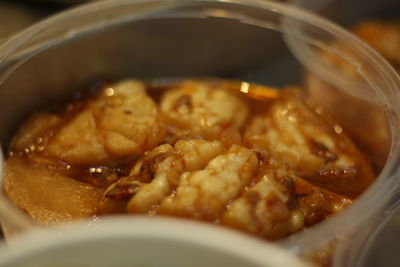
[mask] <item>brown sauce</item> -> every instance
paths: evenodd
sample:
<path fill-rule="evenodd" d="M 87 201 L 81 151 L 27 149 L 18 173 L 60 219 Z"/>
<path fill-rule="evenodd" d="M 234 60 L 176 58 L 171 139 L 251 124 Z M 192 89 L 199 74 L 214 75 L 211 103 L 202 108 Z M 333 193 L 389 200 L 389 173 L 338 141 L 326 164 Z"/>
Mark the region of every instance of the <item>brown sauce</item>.
<path fill-rule="evenodd" d="M 78 94 L 61 108 L 40 112 L 22 125 L 10 147 L 6 163 L 5 192 L 15 204 L 41 223 L 49 224 L 88 216 L 121 213 L 179 216 L 217 223 L 242 230 L 269 239 L 284 237 L 327 218 L 351 204 L 352 200 L 364 191 L 375 177 L 368 159 L 333 121 L 320 115 L 307 104 L 306 98 L 300 90 L 291 88 L 281 90 L 242 82 L 206 78 L 159 85 L 152 83 L 145 85 L 147 94 L 142 94 L 141 84 L 110 83 L 96 87 L 87 94 Z M 29 186 L 43 187 L 38 191 L 47 192 L 42 176 L 53 183 L 48 190 L 78 193 L 67 196 L 60 195 L 59 203 L 51 205 L 51 199 L 39 198 L 25 186 L 27 173 L 33 172 Z M 142 192 L 153 188 L 157 196 L 149 197 Z M 94 156 L 81 163 L 79 153 Z M 215 195 L 213 186 L 222 190 L 220 195 Z M 64 215 L 63 208 L 68 205 L 71 211 Z M 131 95 L 129 85 L 139 92 Z M 75 137 L 77 142 L 61 143 Z M 113 114 L 114 118 L 104 118 L 104 114 Z M 55 115 L 53 124 L 49 123 L 51 117 Z M 130 129 L 137 129 L 138 134 L 132 133 Z M 125 122 L 119 125 L 119 117 Z M 84 186 L 86 190 L 74 190 Z M 106 120 L 112 124 L 103 125 Z M 101 156 L 94 153 L 100 150 Z"/>

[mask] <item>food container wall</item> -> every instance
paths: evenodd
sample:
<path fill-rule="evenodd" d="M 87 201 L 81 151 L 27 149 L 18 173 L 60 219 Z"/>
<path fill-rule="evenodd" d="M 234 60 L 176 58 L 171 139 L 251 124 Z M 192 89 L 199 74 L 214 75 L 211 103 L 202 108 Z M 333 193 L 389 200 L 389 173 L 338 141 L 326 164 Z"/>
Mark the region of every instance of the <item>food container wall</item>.
<path fill-rule="evenodd" d="M 398 262 L 396 250 L 396 240 L 399 214 L 399 189 L 398 185 L 393 191 L 396 193 L 386 200 L 386 204 L 380 206 L 382 207 L 369 214 L 369 218 L 360 226 L 356 226 L 345 235 L 342 235 L 337 244 L 337 248 L 334 258 L 334 266 L 379 266 L 383 264 L 386 266 L 396 266 Z M 367 21 L 394 21 L 400 19 L 400 2 L 395 0 L 369 1 L 353 0 L 355 1 L 329 0 L 323 1 L 311 0 L 309 1 L 297 0 L 290 1 L 297 5 L 320 14 L 346 27 L 351 28 L 360 23 Z M 368 122 L 369 126 L 366 127 L 373 131 L 376 129 L 382 129 L 382 111 L 373 108 L 368 111 L 376 113 L 373 120 Z M 375 147 L 372 151 L 375 153 L 376 161 L 381 162 L 380 165 L 384 164 L 384 155 L 387 153 L 379 147 L 383 143 L 379 141 L 374 144 L 370 141 L 370 148 Z M 312 75 L 308 75 L 308 79 L 312 84 L 316 79 Z M 342 109 L 341 113 L 352 113 L 351 109 Z M 320 101 L 324 101 L 324 97 L 320 94 L 315 94 Z M 337 92 L 332 92 L 336 98 L 340 100 L 340 97 Z M 365 131 L 365 128 L 361 127 L 359 128 Z M 353 104 L 357 107 L 357 102 Z"/>

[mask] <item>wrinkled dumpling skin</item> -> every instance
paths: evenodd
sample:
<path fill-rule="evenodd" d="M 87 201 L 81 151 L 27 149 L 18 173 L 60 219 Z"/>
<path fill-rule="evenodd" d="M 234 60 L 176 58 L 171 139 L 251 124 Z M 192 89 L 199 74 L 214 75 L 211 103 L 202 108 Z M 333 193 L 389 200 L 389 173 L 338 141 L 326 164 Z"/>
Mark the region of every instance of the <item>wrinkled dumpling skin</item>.
<path fill-rule="evenodd" d="M 139 156 L 149 149 L 155 146 L 161 142 L 165 135 L 165 130 L 160 113 L 155 103 L 146 93 L 144 85 L 140 82 L 133 80 L 127 80 L 117 83 L 112 87 L 106 88 L 92 101 L 68 123 L 66 124 L 50 139 L 45 151 L 49 156 L 58 158 L 70 164 L 79 165 L 95 165 L 108 164 L 123 159 Z"/>
<path fill-rule="evenodd" d="M 102 195 L 102 190 L 91 185 L 74 180 L 44 166 L 33 163 L 29 163 L 14 156 L 5 163 L 4 190 L 6 194 L 14 204 L 30 215 L 34 220 L 42 224 L 50 225 L 89 217 L 96 213 L 98 202 Z"/>
<path fill-rule="evenodd" d="M 250 187 L 238 198 L 234 200 L 223 215 L 221 219 L 222 224 L 255 234 L 268 239 L 276 239 L 281 238 L 298 231 L 305 227 L 316 223 L 337 212 L 351 204 L 351 200 L 349 198 L 337 195 L 313 185 L 294 175 L 295 174 L 281 165 L 279 168 L 270 165 L 265 166 L 264 173 L 256 184 Z"/>
<path fill-rule="evenodd" d="M 342 131 L 340 126 L 329 123 L 312 110 L 292 91 L 289 91 L 271 106 L 266 114 L 254 117 L 244 136 L 245 144 L 288 165 L 295 170 L 296 174 L 316 184 L 336 193 L 352 197 L 358 196 L 373 181 L 374 175 L 369 163 L 365 157 Z"/>
<path fill-rule="evenodd" d="M 217 141 L 212 142 L 201 140 L 178 140 L 173 148 L 170 144 L 162 144 L 149 152 L 140 160 L 135 165 L 131 171 L 129 177 L 122 177 L 119 181 L 112 185 L 106 190 L 101 209 L 106 211 L 109 204 L 115 202 L 116 192 L 124 192 L 133 194 L 127 205 L 127 211 L 131 213 L 145 213 L 154 210 L 155 206 L 161 202 L 179 183 L 180 176 L 185 171 L 192 171 L 204 168 L 211 159 L 224 152 L 226 150 L 221 143 Z M 125 189 L 131 187 L 131 191 Z"/>
<path fill-rule="evenodd" d="M 216 157 L 208 163 L 205 169 L 192 172 L 186 172 L 181 175 L 179 184 L 175 193 L 163 200 L 157 212 L 160 214 L 181 216 L 212 221 L 217 219 L 229 201 L 235 198 L 252 179 L 258 166 L 258 161 L 255 153 L 243 147 L 234 145 L 227 152 Z"/>
<path fill-rule="evenodd" d="M 207 139 L 214 139 L 218 137 L 224 129 L 230 128 L 237 129 L 242 127 L 248 116 L 249 111 L 246 105 L 238 97 L 231 93 L 218 87 L 214 87 L 207 83 L 199 81 L 192 81 L 188 80 L 166 92 L 162 99 L 160 106 L 167 123 L 174 128 L 177 135 L 188 135 L 196 137 L 198 136 Z"/>

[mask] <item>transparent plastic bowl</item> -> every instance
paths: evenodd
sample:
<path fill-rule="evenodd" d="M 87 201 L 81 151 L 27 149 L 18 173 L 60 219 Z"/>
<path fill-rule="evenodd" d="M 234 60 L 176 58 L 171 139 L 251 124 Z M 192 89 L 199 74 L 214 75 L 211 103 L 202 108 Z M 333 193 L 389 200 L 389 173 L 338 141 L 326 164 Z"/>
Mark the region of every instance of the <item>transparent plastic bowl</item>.
<path fill-rule="evenodd" d="M 378 210 L 373 213 L 369 213 L 369 218 L 359 225 L 354 226 L 346 235 L 342 234 L 336 246 L 336 251 L 333 257 L 333 266 L 337 267 L 348 266 L 354 267 L 381 266 L 395 266 L 399 265 L 400 257 L 398 253 L 399 246 L 400 220 L 400 208 L 399 195 L 398 191 L 391 201 Z M 347 27 L 352 27 L 364 21 L 392 21 L 400 18 L 400 8 L 399 1 L 395 0 L 384 0 L 380 1 L 368 0 L 354 0 L 350 1 L 342 0 L 290 0 L 290 2 L 307 9 L 319 13 L 332 20 Z M 371 107 L 366 112 L 375 112 L 375 122 L 370 120 L 362 125 L 365 127 L 358 127 L 364 131 L 373 131 L 379 127 L 380 121 L 384 121 L 382 111 Z M 325 91 L 325 97 L 320 94 L 316 96 L 314 91 L 314 97 L 318 97 L 320 101 L 330 102 L 331 109 L 334 109 L 335 104 L 330 101 L 332 94 L 336 94 L 336 98 L 340 98 L 335 91 L 329 93 L 329 89 Z M 379 152 L 380 148 L 374 147 L 374 151 L 378 158 L 385 159 L 382 155 L 386 154 L 386 148 Z M 319 83 L 311 74 L 308 77 L 309 88 L 313 84 Z M 353 109 L 366 109 L 364 104 L 361 108 L 357 103 L 353 103 Z M 342 116 L 346 116 L 348 112 L 344 107 L 341 112 Z M 381 146 L 382 142 L 375 142 L 372 146 Z M 384 161 L 379 164 L 383 165 Z"/>
<path fill-rule="evenodd" d="M 366 45 L 342 28 L 322 18 L 291 6 L 273 2 L 252 0 L 195 0 L 191 1 L 171 0 L 160 1 L 132 0 L 115 0 L 85 5 L 49 18 L 29 28 L 10 39 L 0 47 L 0 140 L 6 145 L 26 114 L 33 109 L 60 98 L 97 77 L 111 77 L 115 79 L 130 77 L 146 79 L 204 75 L 245 80 L 279 87 L 295 83 L 306 87 L 310 84 L 304 78 L 304 66 L 325 85 L 318 88 L 319 95 L 324 95 L 325 90 L 340 92 L 340 102 L 335 110 L 325 100 L 319 104 L 327 107 L 340 123 L 346 125 L 345 130 L 354 133 L 357 142 L 369 152 L 379 174 L 374 184 L 345 211 L 321 223 L 277 242 L 295 252 L 304 252 L 337 238 L 353 226 L 358 225 L 372 213 L 383 205 L 398 186 L 399 139 L 400 107 L 399 78 L 393 69 L 378 55 Z M 20 232 L 36 226 L 29 218 L 9 202 L 5 196 L 1 196 L 0 218 L 7 233 Z M 347 77 L 341 70 L 321 59 L 321 52 L 338 56 L 347 62 L 359 78 Z M 368 146 L 348 121 L 359 118 L 363 124 L 354 124 L 356 128 L 366 127 L 363 133 L 371 140 L 379 140 L 379 146 Z M 373 122 L 376 109 L 381 114 L 382 126 L 376 132 Z M 356 107 L 353 112 L 345 116 L 339 111 L 346 107 Z M 343 49 L 338 49 L 332 44 L 340 44 Z"/>
<path fill-rule="evenodd" d="M 400 229 L 400 195 L 398 192 L 389 204 L 383 209 L 378 211 L 371 216 L 367 223 L 363 224 L 362 227 L 356 227 L 344 238 L 337 244 L 337 250 L 334 257 L 335 267 L 345 266 L 360 267 L 370 267 L 377 266 L 394 267 L 399 265 L 400 259 L 399 251 Z"/>

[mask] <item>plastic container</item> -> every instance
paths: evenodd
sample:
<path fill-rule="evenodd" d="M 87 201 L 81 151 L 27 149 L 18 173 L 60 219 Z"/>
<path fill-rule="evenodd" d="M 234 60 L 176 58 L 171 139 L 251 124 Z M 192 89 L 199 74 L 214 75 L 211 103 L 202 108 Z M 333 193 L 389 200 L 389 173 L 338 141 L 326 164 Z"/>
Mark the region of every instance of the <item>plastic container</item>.
<path fill-rule="evenodd" d="M 346 237 L 341 239 L 338 243 L 334 261 L 336 266 L 346 266 L 363 267 L 382 266 L 391 267 L 398 266 L 400 261 L 399 249 L 400 231 L 400 194 L 397 194 L 389 204 L 383 209 L 375 213 L 362 227 L 354 228 L 352 232 Z"/>
<path fill-rule="evenodd" d="M 399 192 L 389 202 L 380 209 L 373 213 L 367 220 L 348 231 L 348 234 L 342 234 L 336 246 L 337 248 L 333 258 L 333 266 L 338 267 L 347 266 L 358 267 L 381 266 L 398 266 L 400 261 L 398 251 L 399 247 L 400 223 L 400 211 Z M 400 18 L 400 2 L 395 0 L 369 1 L 356 0 L 352 1 L 338 0 L 327 0 L 323 1 L 315 0 L 291 0 L 291 2 L 302 7 L 319 13 L 339 23 L 348 27 L 352 27 L 364 21 L 392 21 Z M 353 116 L 353 110 L 357 109 L 375 113 L 374 119 L 367 122 L 361 120 L 357 123 L 359 127 L 353 127 L 374 132 L 380 128 L 384 115 L 382 111 L 371 105 L 366 109 L 367 105 L 353 100 L 352 108 L 344 107 L 339 110 L 336 114 L 341 113 L 341 117 Z M 340 101 L 341 97 L 337 90 L 328 88 L 330 87 L 311 74 L 307 77 L 309 89 L 322 86 L 326 88 L 324 95 L 318 93 L 316 89 L 309 92 L 332 109 L 337 109 L 337 105 L 331 101 L 332 97 Z M 378 147 L 384 142 L 384 137 L 381 141 L 369 143 L 369 148 L 374 151 L 377 156 L 376 161 L 380 161 L 379 158 L 383 159 L 386 152 Z M 297 51 L 302 49 L 296 47 Z M 360 87 L 353 84 L 354 87 Z M 383 160 L 380 164 L 384 164 Z"/>
<path fill-rule="evenodd" d="M 185 267 L 189 266 L 198 267 L 206 266 L 259 267 L 279 267 L 283 266 L 300 267 L 311 267 L 278 246 L 255 239 L 243 234 L 232 232 L 226 229 L 221 229 L 197 222 L 176 219 L 139 217 L 134 220 L 128 220 L 122 217 L 112 219 L 108 218 L 100 224 L 95 223 L 89 226 L 82 223 L 67 227 L 59 228 L 53 232 L 34 232 L 16 239 L 7 246 L 0 246 L 0 266 L 83 266 L 87 267 L 116 266 L 144 266 L 151 267 L 162 266 Z"/>
<path fill-rule="evenodd" d="M 398 173 L 400 122 L 400 81 L 393 69 L 377 54 L 354 36 L 338 26 L 324 19 L 288 5 L 265 1 L 249 0 L 210 1 L 204 0 L 183 1 L 179 0 L 151 1 L 141 0 L 120 0 L 90 4 L 69 10 L 38 23 L 10 39 L 0 47 L 0 140 L 6 145 L 19 123 L 29 111 L 61 97 L 96 77 L 111 77 L 116 79 L 128 77 L 143 79 L 206 75 L 227 78 L 231 78 L 277 86 L 296 83 L 305 86 L 302 69 L 306 67 L 333 90 L 340 92 L 341 96 L 340 108 L 331 110 L 333 117 L 342 107 L 351 106 L 355 99 L 360 102 L 352 116 L 363 114 L 362 120 L 366 126 L 375 113 L 366 111 L 380 109 L 383 127 L 378 131 L 363 131 L 372 140 L 378 139 L 380 143 L 376 165 L 379 175 L 373 185 L 347 210 L 332 218 L 283 240 L 277 243 L 295 252 L 305 252 L 316 248 L 336 238 L 353 226 L 359 224 L 387 201 L 399 183 Z M 0 217 L 5 230 L 17 232 L 34 226 L 33 222 L 2 196 Z M 343 58 L 358 75 L 358 80 L 346 77 L 349 87 L 335 81 L 335 77 L 339 78 L 341 70 L 321 59 L 321 52 L 329 53 Z M 337 120 L 342 124 L 349 120 L 338 112 Z M 288 48 L 288 43 L 292 50 L 294 43 L 304 51 L 294 49 L 294 55 Z M 352 123 L 347 123 L 345 130 L 352 132 Z M 331 49 L 340 43 L 346 49 Z M 371 148 L 368 152 L 374 157 L 375 151 Z M 327 87 L 319 89 L 322 96 Z"/>

